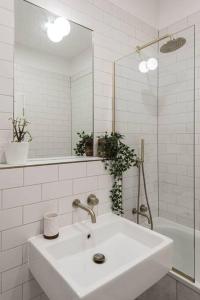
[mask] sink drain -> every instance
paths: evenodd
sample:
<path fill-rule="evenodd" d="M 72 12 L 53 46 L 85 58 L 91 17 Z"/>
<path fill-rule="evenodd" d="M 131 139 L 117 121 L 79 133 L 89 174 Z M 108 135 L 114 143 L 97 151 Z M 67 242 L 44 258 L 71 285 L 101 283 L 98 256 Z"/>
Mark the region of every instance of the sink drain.
<path fill-rule="evenodd" d="M 96 253 L 95 255 L 94 253 L 93 260 L 94 262 L 98 264 L 103 264 L 105 261 L 105 256 L 104 255 L 100 253 Z"/>

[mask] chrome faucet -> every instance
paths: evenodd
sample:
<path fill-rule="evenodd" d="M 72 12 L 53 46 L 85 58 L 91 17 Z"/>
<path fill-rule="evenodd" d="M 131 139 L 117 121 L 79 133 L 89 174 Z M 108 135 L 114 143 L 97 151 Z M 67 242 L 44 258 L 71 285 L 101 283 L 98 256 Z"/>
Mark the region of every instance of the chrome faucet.
<path fill-rule="evenodd" d="M 84 204 L 83 205 L 79 199 L 75 199 L 72 204 L 73 207 L 76 208 L 80 208 L 86 211 L 87 211 L 91 218 L 91 222 L 94 223 L 96 223 L 96 216 L 94 211 L 93 208 L 90 207 Z M 88 202 L 87 200 L 88 204 L 90 204 L 91 206 L 90 201 L 90 197 L 94 197 L 94 195 L 90 195 L 88 198 Z M 96 202 L 97 202 L 96 204 L 92 203 L 92 206 L 92 207 L 98 203 L 98 199 L 96 197 Z"/>

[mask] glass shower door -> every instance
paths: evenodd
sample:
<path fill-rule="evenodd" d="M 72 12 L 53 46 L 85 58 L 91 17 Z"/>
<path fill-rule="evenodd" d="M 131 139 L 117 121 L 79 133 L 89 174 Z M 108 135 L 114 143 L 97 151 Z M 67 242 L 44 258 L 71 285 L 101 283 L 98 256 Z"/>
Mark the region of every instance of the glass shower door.
<path fill-rule="evenodd" d="M 153 216 L 154 230 L 171 237 L 174 241 L 173 269 L 194 282 L 195 275 L 195 28 L 192 26 L 173 34 L 173 38 L 183 37 L 186 41 L 185 45 L 171 52 L 161 53 L 160 48 L 167 40 L 155 44 L 144 49 L 121 58 L 115 62 L 115 130 L 124 134 L 126 143 L 135 149 L 136 153 L 140 156 L 140 141 L 144 138 L 145 146 L 144 163 L 148 196 Z M 135 221 L 137 216 L 132 214 L 132 209 L 136 207 L 137 203 L 138 177 L 138 169 L 134 167 L 126 173 L 123 179 L 123 198 L 125 217 Z M 152 70 L 145 70 L 145 62 L 152 57 L 157 59 L 159 68 Z M 141 189 L 141 204 L 145 204 L 144 189 Z M 144 218 L 140 217 L 140 224 L 148 225 Z"/>
<path fill-rule="evenodd" d="M 148 196 L 153 216 L 158 216 L 158 187 L 157 164 L 157 115 L 158 69 L 146 71 L 145 67 L 145 63 L 151 58 L 158 60 L 157 44 L 156 44 L 143 50 L 139 53 L 135 52 L 120 59 L 115 62 L 115 130 L 124 135 L 124 139 L 126 144 L 135 149 L 135 154 L 140 155 L 141 147 L 141 139 L 144 139 L 145 150 L 144 157 L 144 163 Z M 138 169 L 134 167 L 126 173 L 123 179 L 123 198 L 125 217 L 135 221 L 136 220 L 136 216 L 132 214 L 132 209 L 137 207 L 138 175 Z M 141 191 L 141 204 L 145 202 L 144 190 L 142 186 Z M 146 221 L 140 216 L 140 222 Z"/>
<path fill-rule="evenodd" d="M 159 69 L 158 100 L 158 196 L 159 218 L 156 226 L 158 231 L 170 237 L 174 240 L 174 252 L 173 265 L 174 269 L 191 280 L 195 279 L 195 163 L 195 81 L 195 28 L 193 26 L 173 34 L 173 38 L 182 37 L 186 39 L 186 43 L 182 48 L 170 53 L 159 53 Z M 162 46 L 163 42 L 158 46 Z"/>

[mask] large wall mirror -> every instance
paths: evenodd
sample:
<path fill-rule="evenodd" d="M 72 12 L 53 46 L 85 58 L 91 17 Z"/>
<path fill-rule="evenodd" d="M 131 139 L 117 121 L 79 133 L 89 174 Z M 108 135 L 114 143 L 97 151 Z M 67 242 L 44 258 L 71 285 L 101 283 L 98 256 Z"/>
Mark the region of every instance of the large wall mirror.
<path fill-rule="evenodd" d="M 91 30 L 77 24 L 55 15 L 48 11 L 23 0 L 15 0 L 15 51 L 14 74 L 14 118 L 25 117 L 30 123 L 29 127 L 32 137 L 29 150 L 29 159 L 37 158 L 62 157 L 74 155 L 74 148 L 78 139 L 77 132 L 84 132 L 88 134 L 93 134 L 93 55 L 92 32 Z"/>

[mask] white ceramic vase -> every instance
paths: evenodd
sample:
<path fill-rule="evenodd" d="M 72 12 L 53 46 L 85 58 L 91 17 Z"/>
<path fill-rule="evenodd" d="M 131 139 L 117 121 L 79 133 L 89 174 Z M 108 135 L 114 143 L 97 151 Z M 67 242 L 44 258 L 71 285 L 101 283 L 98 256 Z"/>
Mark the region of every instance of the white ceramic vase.
<path fill-rule="evenodd" d="M 27 160 L 28 156 L 29 146 L 29 142 L 11 142 L 9 143 L 8 144 L 5 152 L 6 158 L 7 165 L 8 164 L 25 164 Z"/>
<path fill-rule="evenodd" d="M 54 239 L 58 237 L 59 235 L 58 215 L 57 213 L 51 212 L 47 212 L 44 216 L 44 237 L 47 239 Z"/>

